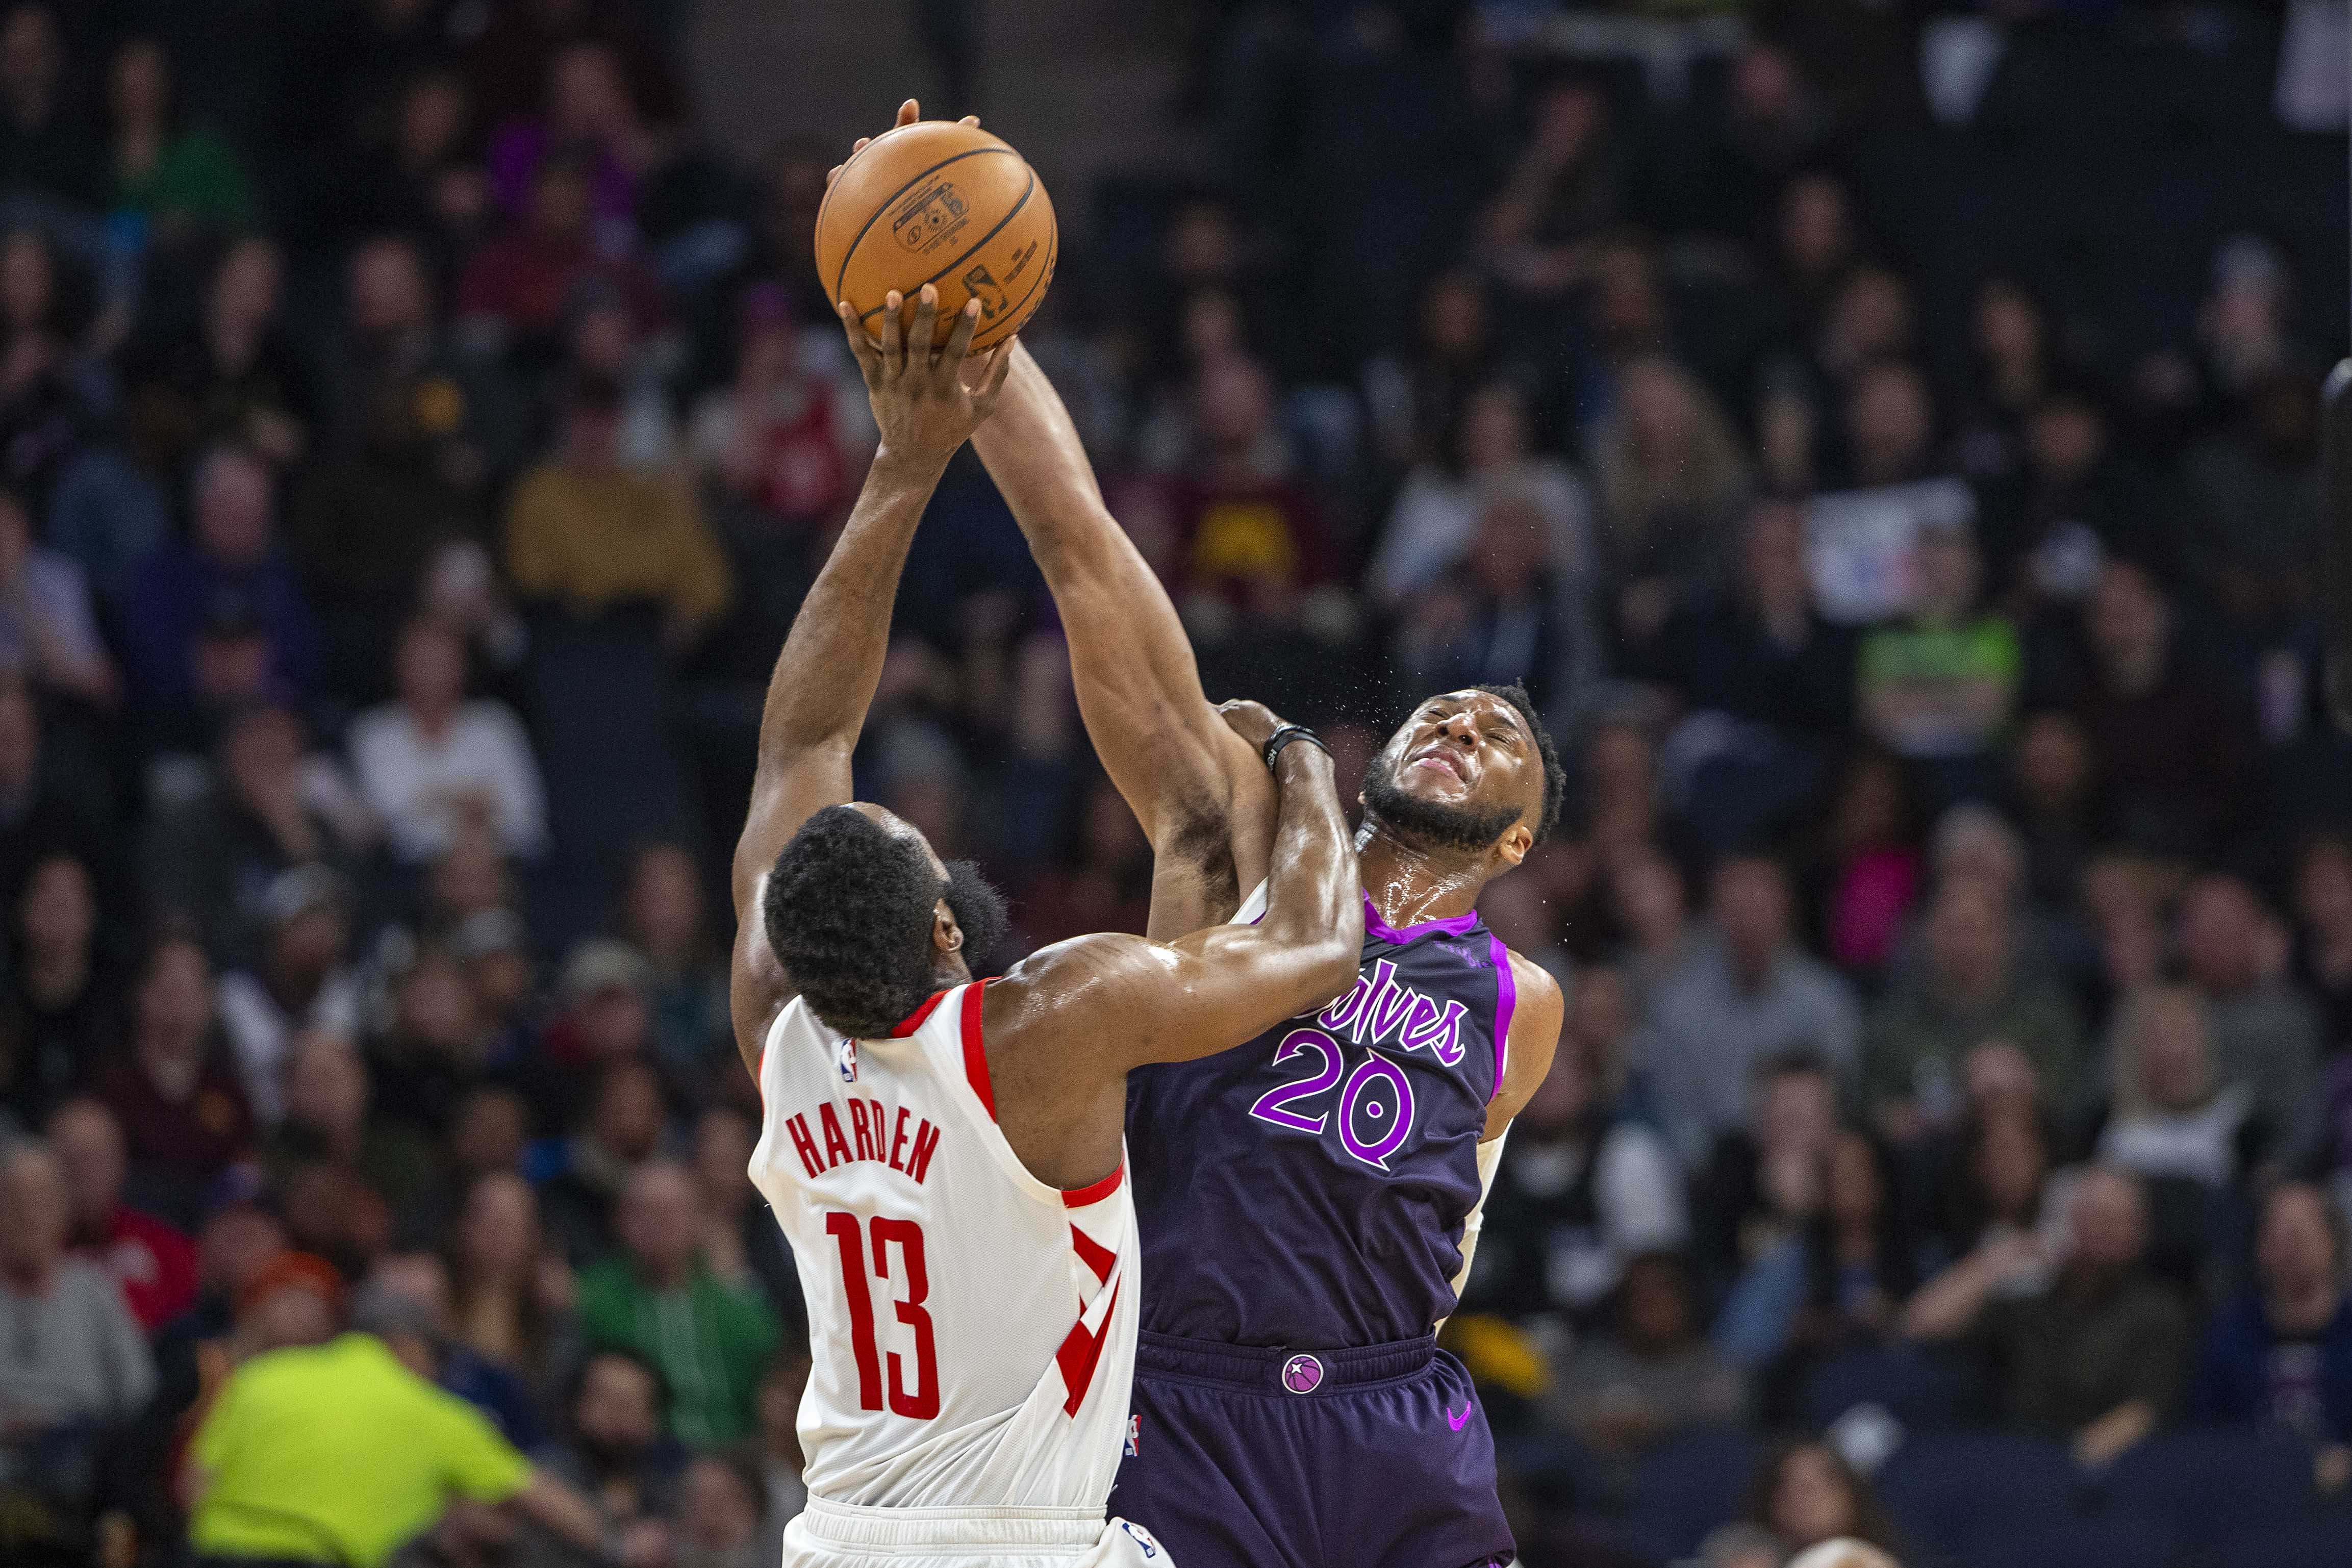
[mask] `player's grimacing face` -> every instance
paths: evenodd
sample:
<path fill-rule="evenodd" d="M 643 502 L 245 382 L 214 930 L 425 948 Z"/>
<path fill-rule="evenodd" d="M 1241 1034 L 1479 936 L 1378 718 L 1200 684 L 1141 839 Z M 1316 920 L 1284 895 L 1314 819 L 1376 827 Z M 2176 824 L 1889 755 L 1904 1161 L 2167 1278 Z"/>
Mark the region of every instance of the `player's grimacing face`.
<path fill-rule="evenodd" d="M 1423 702 L 1391 742 L 1389 764 L 1392 784 L 1403 793 L 1432 803 L 1479 811 L 1520 806 L 1524 822 L 1539 820 L 1542 802 L 1542 764 L 1534 737 L 1512 703 L 1487 692 L 1472 689 L 1444 694 Z"/>

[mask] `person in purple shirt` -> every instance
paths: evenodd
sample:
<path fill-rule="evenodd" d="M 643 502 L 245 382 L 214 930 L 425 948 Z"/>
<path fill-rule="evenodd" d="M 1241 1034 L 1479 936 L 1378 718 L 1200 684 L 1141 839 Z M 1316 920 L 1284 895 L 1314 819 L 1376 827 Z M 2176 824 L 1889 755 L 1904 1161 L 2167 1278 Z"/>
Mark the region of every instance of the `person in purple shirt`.
<path fill-rule="evenodd" d="M 186 541 L 167 540 L 139 568 L 130 589 L 124 647 L 134 697 L 149 709 L 184 706 L 193 700 L 265 696 L 279 700 L 305 698 L 313 687 L 319 657 L 319 632 L 293 564 L 276 541 L 273 519 L 275 478 L 266 460 L 247 447 L 226 445 L 213 447 L 197 464 L 191 489 L 191 521 Z M 260 669 L 240 673 L 217 668 L 229 651 L 212 645 L 259 643 Z M 258 681 L 261 690 L 207 689 L 226 682 L 237 686 Z M 237 639 L 206 635 L 232 626 L 243 633 Z"/>

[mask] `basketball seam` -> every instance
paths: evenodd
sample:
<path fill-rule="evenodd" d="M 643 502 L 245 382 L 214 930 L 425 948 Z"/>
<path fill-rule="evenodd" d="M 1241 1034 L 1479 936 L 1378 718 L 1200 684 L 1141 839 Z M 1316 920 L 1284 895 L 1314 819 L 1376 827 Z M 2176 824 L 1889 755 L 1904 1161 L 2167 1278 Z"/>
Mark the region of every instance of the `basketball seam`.
<path fill-rule="evenodd" d="M 1045 261 L 1030 290 L 1008 309 L 1007 315 L 1017 317 L 1023 306 L 1050 282 L 1058 254 L 1058 226 L 1051 237 Z"/>
<path fill-rule="evenodd" d="M 841 298 L 840 289 L 849 264 L 875 222 L 908 190 L 941 168 L 973 156 L 998 154 L 1016 155 L 1010 147 L 997 146 L 968 150 L 928 167 L 910 178 L 876 206 L 844 253 L 833 289 L 836 299 Z M 1034 183 L 1034 172 L 1031 170 L 1031 182 Z M 829 187 L 827 195 L 828 202 L 832 193 Z M 848 173 L 845 165 L 844 177 Z"/>
<path fill-rule="evenodd" d="M 978 254 L 1024 209 L 1036 188 L 1037 182 L 1034 168 L 1029 168 L 1029 180 L 1021 199 L 983 236 L 940 269 L 916 285 L 916 289 L 935 283 L 964 261 Z M 879 314 L 884 307 L 879 304 L 861 313 L 860 324 L 869 318 Z M 847 262 L 845 258 L 843 270 L 845 277 Z"/>

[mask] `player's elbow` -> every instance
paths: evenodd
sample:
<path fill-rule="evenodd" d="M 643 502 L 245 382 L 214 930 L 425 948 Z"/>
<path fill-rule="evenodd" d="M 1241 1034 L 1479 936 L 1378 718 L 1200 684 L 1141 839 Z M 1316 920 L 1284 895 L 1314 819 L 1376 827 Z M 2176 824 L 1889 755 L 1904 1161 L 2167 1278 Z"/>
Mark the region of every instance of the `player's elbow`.
<path fill-rule="evenodd" d="M 1357 979 L 1361 957 L 1361 931 L 1351 934 L 1341 930 L 1325 933 L 1301 949 L 1303 966 L 1299 986 L 1305 996 L 1300 1011 L 1326 1004 L 1347 991 Z"/>

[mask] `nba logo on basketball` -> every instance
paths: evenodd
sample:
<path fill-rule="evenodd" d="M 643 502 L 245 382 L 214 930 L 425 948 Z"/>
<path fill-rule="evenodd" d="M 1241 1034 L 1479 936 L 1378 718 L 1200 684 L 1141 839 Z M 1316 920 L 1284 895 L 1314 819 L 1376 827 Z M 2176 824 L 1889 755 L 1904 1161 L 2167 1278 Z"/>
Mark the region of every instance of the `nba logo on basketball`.
<path fill-rule="evenodd" d="M 837 1052 L 837 1064 L 841 1080 L 845 1083 L 856 1083 L 858 1079 L 857 1052 L 856 1039 L 845 1038 L 840 1043 Z"/>

